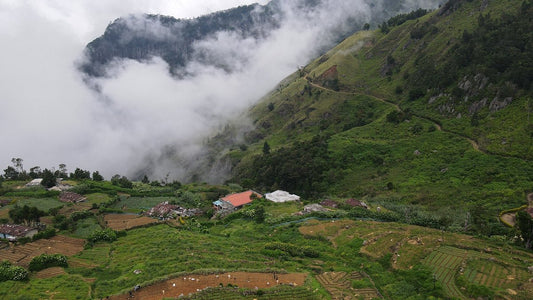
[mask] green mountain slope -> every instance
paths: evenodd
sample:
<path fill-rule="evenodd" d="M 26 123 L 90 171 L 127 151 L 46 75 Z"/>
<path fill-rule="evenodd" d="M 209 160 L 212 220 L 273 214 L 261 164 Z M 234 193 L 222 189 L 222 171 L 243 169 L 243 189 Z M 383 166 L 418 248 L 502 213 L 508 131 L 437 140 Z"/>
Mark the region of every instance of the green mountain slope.
<path fill-rule="evenodd" d="M 520 206 L 525 203 L 527 193 L 533 189 L 533 125 L 529 116 L 533 110 L 531 79 L 532 32 L 531 5 L 528 1 L 451 1 L 439 9 L 416 19 L 416 14 L 404 15 L 381 25 L 378 31 L 358 32 L 280 83 L 279 87 L 249 112 L 256 128 L 247 135 L 247 144 L 228 153 L 234 164 L 234 180 L 246 186 L 262 190 L 281 188 L 309 197 L 359 197 L 399 211 L 424 209 L 435 215 L 450 217 L 456 226 L 468 222 L 468 213 L 480 215 L 473 226 L 486 233 L 498 233 L 502 229 L 495 216 L 502 209 Z M 504 60 L 503 53 L 515 53 Z M 264 151 L 265 142 L 271 150 Z M 466 59 L 460 55 L 472 56 Z"/>

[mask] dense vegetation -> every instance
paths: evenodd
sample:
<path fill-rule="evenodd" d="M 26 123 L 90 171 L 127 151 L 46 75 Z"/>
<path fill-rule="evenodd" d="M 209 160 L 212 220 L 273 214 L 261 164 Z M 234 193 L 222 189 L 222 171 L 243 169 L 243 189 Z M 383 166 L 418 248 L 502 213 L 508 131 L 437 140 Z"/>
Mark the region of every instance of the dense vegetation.
<path fill-rule="evenodd" d="M 479 1 L 451 1 L 437 11 L 429 12 L 421 10 L 391 18 L 379 31 L 357 33 L 288 78 L 249 113 L 257 127 L 247 135 L 249 144 L 237 146 L 227 154 L 236 166 L 233 179 L 244 186 L 266 191 L 280 187 L 312 198 L 359 197 L 402 215 L 413 213 L 435 220 L 447 215 L 446 226 L 455 230 L 491 235 L 509 234 L 494 217 L 501 211 L 523 205 L 529 193 L 533 192 L 533 156 L 532 120 L 529 116 L 533 111 L 530 79 L 533 73 L 531 66 L 531 1 L 517 1 L 505 4 Z M 328 87 L 327 80 L 336 79 L 337 88 Z M 269 146 L 269 155 L 260 152 L 266 141 Z M 321 143 L 313 142 L 320 135 Z"/>
<path fill-rule="evenodd" d="M 230 271 L 252 271 L 273 274 L 304 273 L 308 276 L 303 285 L 249 289 L 232 285 L 212 287 L 186 299 L 324 299 L 357 294 L 388 299 L 477 298 L 532 299 L 533 291 L 528 268 L 533 264 L 533 220 L 527 212 L 527 196 L 533 192 L 533 177 L 531 123 L 527 116 L 531 111 L 531 1 L 451 1 L 435 12 L 418 11 L 392 18 L 376 31 L 358 32 L 287 79 L 249 113 L 256 127 L 226 155 L 235 165 L 233 183 L 215 186 L 203 183 L 157 182 L 145 177 L 139 182 L 117 174 L 107 181 L 98 173 L 77 168 L 69 175 L 64 164 L 53 172 L 36 166 L 25 172 L 20 158 L 14 158 L 0 179 L 1 223 L 44 223 L 48 227 L 33 237 L 34 243 L 25 238 L 7 250 L 8 241 L 1 241 L 6 258 L 18 259 L 48 239 L 76 238 L 81 242 L 76 254 L 35 256 L 27 269 L 4 261 L 0 266 L 0 298 L 51 298 L 82 299 L 129 293 L 136 285 L 148 290 L 152 284 L 199 274 L 219 274 Z M 227 215 L 217 214 L 211 203 L 222 196 L 250 188 L 262 193 L 280 189 L 301 195 L 302 202 L 276 203 L 254 198 L 252 204 Z M 198 215 L 161 220 L 138 216 L 162 202 L 200 210 Z M 85 196 L 87 202 L 67 203 L 58 201 L 60 192 L 46 190 L 49 184 L 58 184 L 57 177 L 71 186 L 70 191 Z M 63 272 L 42 280 L 38 270 L 61 265 Z M 37 187 L 24 187 L 28 180 L 46 176 L 54 179 Z M 115 231 L 111 227 L 112 222 L 123 224 L 144 218 L 149 220 Z M 327 204 L 324 210 L 304 214 L 305 204 Z M 498 222 L 504 213 L 514 213 L 516 224 Z"/>
<path fill-rule="evenodd" d="M 34 257 L 30 262 L 28 269 L 30 271 L 39 271 L 51 267 L 68 267 L 68 264 L 66 256 L 58 254 L 51 254 L 53 255 L 45 254 L 41 254 L 41 255 Z"/>

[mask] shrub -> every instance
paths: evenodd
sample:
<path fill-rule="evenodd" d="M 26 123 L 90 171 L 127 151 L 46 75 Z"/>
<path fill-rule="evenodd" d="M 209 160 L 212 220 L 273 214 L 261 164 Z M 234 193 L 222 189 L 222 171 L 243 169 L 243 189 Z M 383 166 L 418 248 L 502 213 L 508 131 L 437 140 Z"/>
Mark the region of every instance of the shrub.
<path fill-rule="evenodd" d="M 94 215 L 92 212 L 88 211 L 77 211 L 79 212 L 75 212 L 70 216 L 71 220 L 75 222 L 76 221 L 90 217 Z"/>
<path fill-rule="evenodd" d="M 93 244 L 100 241 L 111 242 L 116 240 L 117 238 L 117 233 L 111 229 L 107 228 L 102 230 L 97 230 L 91 234 L 88 238 L 88 241 L 92 244 Z"/>
<path fill-rule="evenodd" d="M 18 281 L 22 281 L 27 279 L 28 277 L 28 271 L 21 267 L 15 266 L 13 266 L 10 262 L 6 261 L 4 261 L 0 263 L 0 282 L 11 280 Z"/>
<path fill-rule="evenodd" d="M 47 239 L 52 237 L 56 235 L 56 230 L 53 228 L 48 228 L 43 231 L 39 232 L 32 237 L 32 240 L 35 241 L 39 239 Z"/>
<path fill-rule="evenodd" d="M 67 258 L 66 256 L 59 254 L 53 254 L 51 255 L 47 254 L 43 254 L 33 258 L 30 262 L 29 267 L 29 271 L 39 271 L 51 267 L 68 267 Z"/>
<path fill-rule="evenodd" d="M 280 250 L 287 253 L 292 256 L 307 257 L 309 257 L 314 258 L 319 257 L 319 252 L 307 246 L 298 246 L 293 244 L 277 242 L 273 242 L 265 245 L 265 249 L 272 250 Z"/>

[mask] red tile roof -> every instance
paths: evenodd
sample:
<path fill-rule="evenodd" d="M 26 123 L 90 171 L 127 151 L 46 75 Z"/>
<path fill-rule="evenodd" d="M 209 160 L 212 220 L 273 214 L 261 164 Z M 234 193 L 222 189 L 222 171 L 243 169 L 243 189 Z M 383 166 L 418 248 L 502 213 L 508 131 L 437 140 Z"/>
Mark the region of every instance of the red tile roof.
<path fill-rule="evenodd" d="M 232 194 L 222 198 L 221 199 L 232 204 L 234 207 L 238 207 L 252 202 L 251 197 L 252 194 L 255 194 L 258 198 L 262 198 L 263 197 L 259 194 L 250 190 L 240 193 Z"/>

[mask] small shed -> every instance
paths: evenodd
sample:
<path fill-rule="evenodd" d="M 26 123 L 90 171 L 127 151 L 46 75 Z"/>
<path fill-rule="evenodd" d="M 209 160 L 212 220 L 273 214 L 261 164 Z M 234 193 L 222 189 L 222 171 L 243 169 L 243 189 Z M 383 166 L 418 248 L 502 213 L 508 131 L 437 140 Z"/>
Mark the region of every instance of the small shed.
<path fill-rule="evenodd" d="M 288 192 L 280 190 L 273 191 L 275 192 L 265 194 L 265 198 L 270 201 L 280 203 L 292 201 L 299 201 L 300 197 L 296 195 L 288 193 Z"/>
<path fill-rule="evenodd" d="M 10 241 L 15 241 L 21 238 L 28 237 L 30 238 L 34 236 L 38 231 L 37 229 L 21 225 L 13 224 L 3 224 L 1 225 L 0 226 L 0 238 L 2 238 L 6 239 Z"/>
<path fill-rule="evenodd" d="M 32 180 L 24 186 L 28 187 L 31 187 L 40 186 L 43 179 L 41 178 L 37 178 Z"/>

